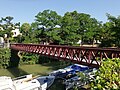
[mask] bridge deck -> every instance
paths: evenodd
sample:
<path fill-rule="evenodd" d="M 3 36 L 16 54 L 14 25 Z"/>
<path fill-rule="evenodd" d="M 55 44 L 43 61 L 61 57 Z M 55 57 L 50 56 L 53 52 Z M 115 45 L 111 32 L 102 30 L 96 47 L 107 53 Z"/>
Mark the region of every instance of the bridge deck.
<path fill-rule="evenodd" d="M 10 48 L 15 50 L 27 52 L 32 53 L 48 56 L 50 56 L 58 59 L 69 60 L 73 62 L 74 62 L 85 65 L 94 67 L 98 67 L 100 66 L 103 59 L 110 58 L 120 58 L 120 49 L 118 48 L 103 48 L 87 47 L 77 47 L 69 46 L 53 45 L 48 45 L 32 44 L 12 44 L 11 43 Z"/>

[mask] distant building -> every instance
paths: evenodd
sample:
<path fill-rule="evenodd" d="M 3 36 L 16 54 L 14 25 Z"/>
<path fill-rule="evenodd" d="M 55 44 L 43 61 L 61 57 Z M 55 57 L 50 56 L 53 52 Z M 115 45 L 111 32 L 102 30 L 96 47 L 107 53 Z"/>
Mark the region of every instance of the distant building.
<path fill-rule="evenodd" d="M 14 30 L 10 31 L 13 33 L 12 37 L 17 37 L 18 35 L 22 35 L 21 34 L 18 27 L 16 26 L 17 27 L 12 29 Z M 0 30 L 4 31 L 5 30 L 1 27 L 0 26 Z M 7 34 L 5 34 L 4 36 L 6 39 L 7 35 Z"/>
<path fill-rule="evenodd" d="M 2 37 L 0 37 L 0 47 L 4 47 L 4 38 Z"/>
<path fill-rule="evenodd" d="M 0 37 L 0 43 L 4 43 L 4 38 L 2 37 Z"/>
<path fill-rule="evenodd" d="M 17 37 L 17 36 L 22 34 L 20 33 L 19 29 L 15 29 L 15 30 L 10 31 L 13 33 L 12 37 Z"/>
<path fill-rule="evenodd" d="M 79 44 L 81 47 L 82 41 L 83 40 L 80 40 L 76 43 Z"/>
<path fill-rule="evenodd" d="M 3 31 L 3 28 L 1 26 L 0 29 L 1 30 Z"/>

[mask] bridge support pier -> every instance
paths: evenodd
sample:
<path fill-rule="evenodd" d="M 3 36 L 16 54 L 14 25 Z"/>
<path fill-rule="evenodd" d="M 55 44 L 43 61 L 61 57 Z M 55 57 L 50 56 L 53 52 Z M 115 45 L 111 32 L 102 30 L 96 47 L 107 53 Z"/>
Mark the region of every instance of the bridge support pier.
<path fill-rule="evenodd" d="M 11 52 L 10 63 L 9 62 L 10 67 L 18 67 L 20 59 L 18 55 L 18 52 L 20 51 L 11 49 Z"/>

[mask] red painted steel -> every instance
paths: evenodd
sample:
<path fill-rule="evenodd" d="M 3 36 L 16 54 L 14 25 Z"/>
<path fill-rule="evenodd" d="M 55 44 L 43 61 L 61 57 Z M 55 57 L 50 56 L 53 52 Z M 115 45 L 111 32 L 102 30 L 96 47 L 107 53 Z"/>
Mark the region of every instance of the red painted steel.
<path fill-rule="evenodd" d="M 89 66 L 95 67 L 99 67 L 101 65 L 101 61 L 104 59 L 109 58 L 120 58 L 120 49 L 118 48 L 102 48 L 86 47 L 76 47 L 70 46 L 54 45 L 48 45 L 32 44 L 11 44 L 10 47 L 11 49 L 27 52 L 43 55 L 47 56 L 51 56 L 55 58 L 66 60 L 69 60 L 73 62 Z"/>

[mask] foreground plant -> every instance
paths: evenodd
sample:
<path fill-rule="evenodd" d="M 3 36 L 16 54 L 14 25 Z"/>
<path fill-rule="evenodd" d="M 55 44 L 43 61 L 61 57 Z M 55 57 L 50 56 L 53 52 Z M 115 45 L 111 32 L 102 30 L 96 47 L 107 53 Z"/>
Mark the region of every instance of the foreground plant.
<path fill-rule="evenodd" d="M 91 90 L 119 90 L 120 88 L 120 59 L 116 58 L 117 59 L 108 59 L 104 60 L 100 68 L 99 69 L 99 70 L 96 74 L 96 79 L 92 82 L 91 83 Z"/>

